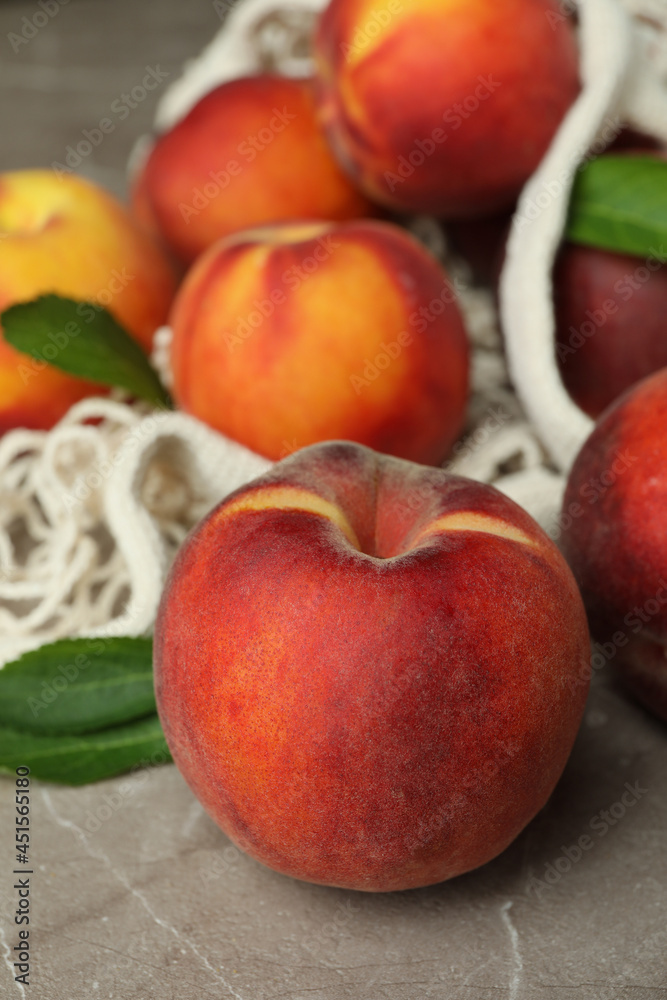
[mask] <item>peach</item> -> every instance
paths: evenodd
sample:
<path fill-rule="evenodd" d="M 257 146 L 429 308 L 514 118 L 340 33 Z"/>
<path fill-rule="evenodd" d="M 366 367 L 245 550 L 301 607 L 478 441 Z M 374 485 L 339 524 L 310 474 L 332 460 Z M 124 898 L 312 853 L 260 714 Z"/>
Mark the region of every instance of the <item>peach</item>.
<path fill-rule="evenodd" d="M 557 333 L 557 355 L 564 384 L 575 402 L 592 417 L 598 417 L 604 409 L 634 383 L 667 365 L 667 270 L 661 257 L 652 255 L 645 259 L 591 247 L 567 244 L 561 249 L 554 272 L 554 298 Z"/>
<path fill-rule="evenodd" d="M 556 318 L 557 356 L 563 381 L 574 402 L 595 419 L 630 386 L 667 365 L 667 272 L 663 247 L 656 248 L 644 258 L 589 246 L 565 244 L 561 250 L 554 269 L 554 301 Z M 648 139 L 631 132 L 617 137 L 618 151 L 623 154 L 663 159 L 667 156 L 663 151 L 647 150 Z"/>
<path fill-rule="evenodd" d="M 148 189 L 146 173 L 144 169 L 140 169 L 133 176 L 130 193 L 131 211 L 135 223 L 155 242 L 165 247 L 161 230 L 156 219 Z M 182 265 L 178 262 L 178 266 L 182 271 Z M 173 256 L 170 250 L 169 255 Z"/>
<path fill-rule="evenodd" d="M 557 548 L 523 510 L 491 487 L 340 441 L 308 447 L 228 497 L 196 528 L 178 554 L 163 595 L 155 631 L 154 656 L 157 703 L 166 738 L 180 771 L 209 814 L 238 846 L 269 867 L 302 880 L 367 891 L 387 891 L 430 885 L 482 865 L 503 850 L 546 802 L 567 761 L 583 710 L 588 685 L 576 683 L 579 670 L 590 654 L 585 612 L 573 578 Z"/>
<path fill-rule="evenodd" d="M 578 92 L 578 51 L 572 26 L 556 0 L 416 0 L 331 0 L 320 21 L 316 42 L 321 118 L 335 153 L 357 184 L 373 199 L 395 209 L 462 217 L 494 213 L 510 206 L 542 158 L 556 130 Z"/>
<path fill-rule="evenodd" d="M 593 631 L 604 657 L 616 664 L 637 698 L 667 720 L 667 458 L 667 368 L 634 386 L 603 414 L 578 456 L 571 471 L 564 501 L 562 547 L 580 585 Z"/>
<path fill-rule="evenodd" d="M 487 215 L 469 219 L 452 220 L 447 224 L 446 233 L 454 251 L 463 257 L 470 267 L 475 282 L 496 290 L 500 273 L 505 255 L 505 248 L 513 214 L 510 210 L 493 215 Z"/>
<path fill-rule="evenodd" d="M 183 119 L 158 139 L 136 181 L 136 205 L 141 217 L 159 228 L 172 252 L 187 264 L 217 240 L 239 230 L 294 219 L 345 220 L 367 215 L 376 211 L 351 184 L 333 159 L 316 119 L 312 81 L 264 74 L 226 82 L 201 99 Z"/>
<path fill-rule="evenodd" d="M 344 438 L 423 463 L 438 463 L 445 457 L 463 426 L 468 384 L 468 344 L 454 289 L 438 262 L 400 227 L 380 222 L 364 221 L 343 224 L 309 223 L 273 227 L 239 234 L 214 246 L 195 263 L 178 292 L 171 319 L 173 329 L 172 362 L 175 398 L 182 409 L 272 460 L 320 440 Z"/>
<path fill-rule="evenodd" d="M 176 287 L 175 275 L 159 249 L 135 225 L 123 207 L 111 196 L 93 184 L 74 175 L 58 178 L 54 172 L 35 170 L 0 174 L 0 310 L 49 292 L 105 306 L 148 352 L 155 329 L 165 321 Z M 50 428 L 74 402 L 91 393 L 100 391 L 99 387 L 61 372 L 54 367 L 38 365 L 16 350 L 0 337 L 0 433 L 17 426 L 41 429 Z M 43 356 L 46 361 L 58 353 L 58 330 L 44 346 Z M 93 306 L 80 306 L 82 324 L 94 316 Z"/>
<path fill-rule="evenodd" d="M 609 145 L 606 151 L 608 153 L 628 153 L 633 154 L 639 152 L 655 152 L 659 154 L 665 152 L 664 148 L 660 141 L 654 137 L 645 133 L 637 131 L 629 126 L 623 126 Z"/>

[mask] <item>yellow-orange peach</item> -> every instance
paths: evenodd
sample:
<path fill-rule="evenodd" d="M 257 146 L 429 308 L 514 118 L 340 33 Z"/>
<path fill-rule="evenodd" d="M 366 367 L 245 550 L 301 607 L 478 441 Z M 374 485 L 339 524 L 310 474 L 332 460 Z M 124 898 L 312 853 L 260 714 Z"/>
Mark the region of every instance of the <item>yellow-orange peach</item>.
<path fill-rule="evenodd" d="M 452 217 L 485 214 L 509 207 L 528 177 L 534 172 L 578 90 L 578 53 L 572 26 L 557 0 L 331 0 L 323 15 L 316 38 L 321 119 L 340 162 L 369 197 L 398 210 L 422 211 Z"/>
<path fill-rule="evenodd" d="M 438 262 L 402 229 L 387 223 L 363 221 L 338 225 L 326 223 L 271 227 L 241 234 L 215 245 L 197 261 L 178 292 L 171 319 L 173 329 L 172 362 L 175 398 L 183 409 L 264 456 L 276 459 L 307 444 L 342 437 L 427 464 L 443 460 L 462 428 L 468 388 L 468 345 L 454 289 Z"/>
<path fill-rule="evenodd" d="M 190 112 L 169 131 L 159 137 L 137 179 L 135 201 L 143 219 L 151 218 L 176 256 L 187 263 L 220 238 L 245 228 L 297 219 L 347 220 L 375 212 L 367 200 L 353 187 L 335 161 L 316 119 L 312 81 L 263 74 L 224 83 L 200 100 Z"/>
<path fill-rule="evenodd" d="M 166 320 L 176 285 L 174 274 L 162 252 L 137 228 L 126 211 L 113 197 L 89 182 L 73 175 L 59 178 L 54 172 L 37 170 L 0 174 L 0 309 L 52 292 L 60 295 L 105 306 L 148 352 L 155 329 Z M 16 427 L 49 428 L 78 400 L 100 388 L 44 364 L 58 355 L 62 331 L 55 331 L 43 346 L 42 361 L 34 361 L 15 350 L 0 336 L 0 432 Z M 82 326 L 94 313 L 91 306 L 80 306 Z"/>
<path fill-rule="evenodd" d="M 578 675 L 591 658 L 585 612 L 574 580 L 557 548 L 523 510 L 491 487 L 344 443 L 328 443 L 303 450 L 226 499 L 197 527 L 178 554 L 163 595 L 155 632 L 155 681 L 159 713 L 174 760 L 209 814 L 244 851 L 278 871 L 305 880 L 367 891 L 399 890 L 432 884 L 478 867 L 502 851 L 545 803 L 563 769 L 580 722 L 588 686 Z"/>

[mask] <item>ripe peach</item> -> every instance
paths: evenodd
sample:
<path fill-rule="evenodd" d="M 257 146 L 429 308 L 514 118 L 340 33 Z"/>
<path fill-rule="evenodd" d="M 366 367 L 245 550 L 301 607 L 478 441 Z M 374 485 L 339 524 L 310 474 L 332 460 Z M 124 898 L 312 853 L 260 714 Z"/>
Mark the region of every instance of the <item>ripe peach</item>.
<path fill-rule="evenodd" d="M 159 137 L 136 181 L 136 200 L 143 218 L 153 218 L 170 248 L 186 264 L 220 238 L 250 227 L 297 219 L 347 220 L 376 212 L 370 204 L 350 183 L 332 157 L 316 119 L 312 81 L 264 74 L 226 82 L 207 95 L 171 130 Z"/>
<path fill-rule="evenodd" d="M 454 290 L 440 264 L 403 230 L 387 223 L 362 221 L 342 224 L 306 223 L 245 232 L 216 245 L 197 261 L 178 292 L 171 319 L 173 329 L 172 360 L 175 399 L 183 409 L 272 460 L 317 441 L 341 437 L 424 463 L 440 463 L 462 429 L 468 386 L 468 345 Z"/>
<path fill-rule="evenodd" d="M 637 131 L 629 126 L 623 126 L 614 138 L 607 148 L 606 152 L 616 154 L 620 153 L 655 152 L 659 154 L 664 154 L 665 150 L 660 141 L 654 137 L 642 132 Z"/>
<path fill-rule="evenodd" d="M 176 285 L 174 273 L 161 252 L 134 224 L 123 207 L 104 191 L 74 174 L 58 178 L 53 172 L 36 170 L 0 174 L 0 310 L 49 292 L 104 305 L 148 352 L 155 329 L 166 319 Z M 72 404 L 100 387 L 29 360 L 0 337 L 0 433 L 16 426 L 50 428 Z M 58 330 L 43 348 L 45 362 L 58 353 Z M 95 314 L 91 306 L 80 306 L 82 324 Z"/>
<path fill-rule="evenodd" d="M 563 117 L 578 92 L 578 54 L 573 28 L 554 0 L 414 0 L 331 0 L 321 19 L 315 41 L 320 85 L 320 113 L 334 150 L 354 180 L 372 198 L 392 208 L 440 214 L 451 217 L 487 214 L 508 207 L 539 163 Z"/>
<path fill-rule="evenodd" d="M 554 296 L 557 330 L 557 355 L 564 384 L 575 402 L 592 417 L 598 417 L 606 407 L 637 381 L 667 365 L 667 271 L 660 257 L 652 256 L 645 259 L 595 248 L 568 244 L 561 250 L 554 273 Z"/>
<path fill-rule="evenodd" d="M 636 696 L 655 712 L 667 720 L 667 533 L 665 529 L 667 504 L 667 369 L 663 369 L 632 388 L 604 413 L 576 459 L 568 482 L 563 511 L 568 523 L 562 537 L 562 547 L 580 585 L 594 635 L 600 640 L 605 657 L 616 663 Z"/>
<path fill-rule="evenodd" d="M 159 713 L 174 760 L 206 810 L 242 850 L 276 870 L 307 881 L 369 891 L 406 889 L 439 882 L 484 864 L 504 849 L 546 802 L 567 760 L 582 714 L 587 688 L 575 679 L 590 654 L 585 614 L 575 582 L 557 548 L 523 510 L 491 487 L 339 441 L 307 448 L 230 496 L 197 527 L 178 554 L 163 595 L 155 632 L 155 682 Z"/>
<path fill-rule="evenodd" d="M 446 227 L 447 236 L 455 252 L 462 256 L 467 262 L 477 283 L 496 289 L 505 254 L 505 247 L 512 219 L 512 211 L 505 212 L 468 219 L 451 220 Z"/>
<path fill-rule="evenodd" d="M 148 190 L 145 170 L 141 169 L 134 176 L 131 186 L 130 194 L 131 212 L 135 222 L 154 242 L 165 245 L 160 228 L 157 222 Z"/>
<path fill-rule="evenodd" d="M 667 365 L 667 271 L 663 247 L 658 248 L 645 258 L 613 252 L 593 247 L 564 244 L 554 267 L 554 298 L 557 340 L 557 356 L 563 381 L 574 402 L 595 419 L 631 385 Z"/>

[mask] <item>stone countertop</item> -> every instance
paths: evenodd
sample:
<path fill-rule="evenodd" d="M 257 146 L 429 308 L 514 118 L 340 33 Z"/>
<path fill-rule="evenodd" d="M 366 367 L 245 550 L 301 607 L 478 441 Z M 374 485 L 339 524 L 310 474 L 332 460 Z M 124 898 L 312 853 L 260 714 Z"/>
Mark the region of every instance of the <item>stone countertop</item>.
<path fill-rule="evenodd" d="M 597 677 L 573 755 L 548 805 L 502 856 L 475 872 L 427 889 L 377 895 L 312 886 L 272 872 L 239 852 L 207 817 L 172 764 L 78 789 L 32 782 L 31 985 L 24 995 L 39 1000 L 215 1000 L 427 1000 L 618 1000 L 667 998 L 667 728 L 624 697 L 607 678 Z M 18 941 L 13 884 L 13 781 L 0 778 L 0 930 L 4 955 Z M 0 964 L 0 998 L 21 998 L 6 961 Z"/>
<path fill-rule="evenodd" d="M 601 1000 L 667 998 L 667 728 L 622 696 L 609 678 L 598 674 L 572 758 L 548 805 L 503 855 L 480 870 L 433 888 L 387 895 L 368 895 L 298 883 L 264 868 L 239 852 L 206 816 L 172 764 L 79 789 L 32 783 L 31 987 L 15 985 L 8 956 L 18 937 L 15 923 L 13 781 L 0 778 L 0 998 L 44 1000 L 214 1000 L 423 1000 Z M 82 0 L 6 1 L 0 6 L 1 170 L 52 165 L 107 115 L 113 101 L 140 82 L 147 66 L 158 67 L 174 80 L 183 61 L 198 52 L 220 23 L 212 2 L 170 0 Z M 78 171 L 121 195 L 125 193 L 125 164 L 135 138 L 150 129 L 158 90 L 145 99 L 82 161 Z"/>

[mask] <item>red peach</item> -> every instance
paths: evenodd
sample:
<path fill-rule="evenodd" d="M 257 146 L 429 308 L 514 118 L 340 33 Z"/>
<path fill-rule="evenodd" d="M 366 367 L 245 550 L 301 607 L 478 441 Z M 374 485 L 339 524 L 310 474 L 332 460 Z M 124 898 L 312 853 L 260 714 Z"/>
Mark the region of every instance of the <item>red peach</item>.
<path fill-rule="evenodd" d="M 182 120 L 158 139 L 136 181 L 135 201 L 143 219 L 157 225 L 172 252 L 187 264 L 221 237 L 251 227 L 297 219 L 345 220 L 376 213 L 367 200 L 350 184 L 331 154 L 316 119 L 312 81 L 264 74 L 226 82 L 201 99 Z"/>
<path fill-rule="evenodd" d="M 557 548 L 521 508 L 490 487 L 341 442 L 308 447 L 225 499 L 190 535 L 171 570 L 156 622 L 154 653 L 157 704 L 167 741 L 179 769 L 209 814 L 238 846 L 277 871 L 308 881 L 368 891 L 389 891 L 428 885 L 464 873 L 492 859 L 512 841 L 548 799 L 566 763 L 582 714 L 588 686 L 579 676 L 590 655 L 585 613 L 573 578 Z"/>
<path fill-rule="evenodd" d="M 145 169 L 141 168 L 135 174 L 132 180 L 130 195 L 131 210 L 135 223 L 155 242 L 164 244 L 162 234 L 153 210 L 151 199 L 149 193 Z"/>
<path fill-rule="evenodd" d="M 658 153 L 664 153 L 664 147 L 658 139 L 645 133 L 637 131 L 629 126 L 624 126 L 606 149 L 606 153 L 633 153 L 650 151 L 654 151 Z"/>
<path fill-rule="evenodd" d="M 465 259 L 471 269 L 475 281 L 496 290 L 500 273 L 505 255 L 505 247 L 512 217 L 512 211 L 506 211 L 501 213 L 469 219 L 452 220 L 447 224 L 446 231 L 454 251 Z"/>
<path fill-rule="evenodd" d="M 667 720 L 667 435 L 667 368 L 636 385 L 603 414 L 578 456 L 570 475 L 562 513 L 568 525 L 562 536 L 562 547 L 580 585 L 594 635 L 603 643 L 603 651 L 610 661 L 616 662 L 638 699 Z"/>
<path fill-rule="evenodd" d="M 462 429 L 468 389 L 468 345 L 454 290 L 437 261 L 403 230 L 387 223 L 364 221 L 338 225 L 323 223 L 275 227 L 243 233 L 217 244 L 197 261 L 182 285 L 174 304 L 172 358 L 175 398 L 183 409 L 264 456 L 275 459 L 306 445 L 327 439 L 346 438 L 413 460 L 438 464 L 446 455 Z"/>
<path fill-rule="evenodd" d="M 322 16 L 316 38 L 316 55 L 320 86 L 320 114 L 335 153 L 356 183 L 373 199 L 392 208 L 458 217 L 488 214 L 509 207 L 542 158 L 559 125 L 578 92 L 578 52 L 572 25 L 555 0 L 411 0 L 332 0 Z"/>
<path fill-rule="evenodd" d="M 150 350 L 154 331 L 165 321 L 176 287 L 175 275 L 159 248 L 134 225 L 124 208 L 106 192 L 76 175 L 57 177 L 54 172 L 34 170 L 0 174 L 0 309 L 51 292 L 75 299 L 104 305 L 146 350 Z M 0 433 L 17 426 L 42 429 L 50 428 L 74 402 L 91 393 L 100 391 L 100 387 L 68 375 L 50 366 L 40 369 L 0 337 Z M 44 358 L 49 359 L 49 351 L 57 352 L 57 342 L 44 344 Z M 93 314 L 91 306 L 81 306 L 82 324 Z"/>
<path fill-rule="evenodd" d="M 589 415 L 596 418 L 629 387 L 667 364 L 667 272 L 663 251 L 656 251 L 643 258 L 587 246 L 565 244 L 558 256 L 554 270 L 554 296 L 558 362 L 564 384 L 574 401 Z"/>

